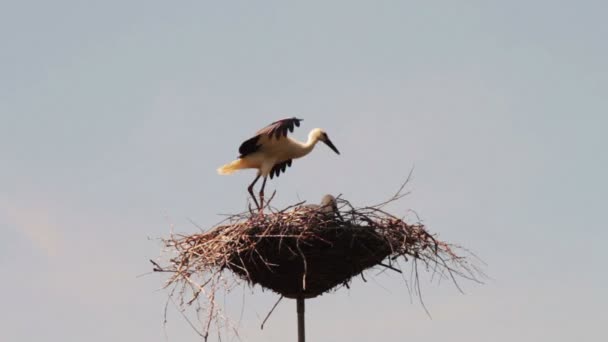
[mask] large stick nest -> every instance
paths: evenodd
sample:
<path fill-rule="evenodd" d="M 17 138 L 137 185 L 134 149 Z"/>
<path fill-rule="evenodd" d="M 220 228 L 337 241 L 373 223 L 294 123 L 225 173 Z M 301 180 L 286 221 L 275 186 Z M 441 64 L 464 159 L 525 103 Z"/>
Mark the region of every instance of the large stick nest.
<path fill-rule="evenodd" d="M 192 302 L 203 292 L 212 303 L 215 290 L 224 270 L 229 270 L 252 284 L 256 284 L 289 298 L 318 296 L 340 285 L 348 285 L 351 278 L 374 266 L 384 267 L 400 272 L 394 261 L 400 259 L 411 261 L 416 265 L 421 262 L 442 276 L 450 278 L 456 283 L 456 276 L 476 280 L 477 268 L 457 252 L 467 252 L 459 247 L 440 241 L 421 224 L 411 224 L 382 210 L 387 203 L 402 197 L 399 191 L 391 200 L 374 206 L 354 208 L 347 200 L 338 199 L 338 210 L 327 214 L 315 208 L 296 205 L 282 210 L 272 210 L 264 215 L 248 212 L 232 216 L 226 222 L 206 232 L 190 235 L 175 235 L 163 240 L 166 247 L 173 253 L 167 265 L 161 266 L 155 263 L 155 271 L 172 272 L 166 286 L 182 286 L 181 295 L 189 288 L 193 296 L 188 302 Z M 211 287 L 211 291 L 204 290 Z"/>

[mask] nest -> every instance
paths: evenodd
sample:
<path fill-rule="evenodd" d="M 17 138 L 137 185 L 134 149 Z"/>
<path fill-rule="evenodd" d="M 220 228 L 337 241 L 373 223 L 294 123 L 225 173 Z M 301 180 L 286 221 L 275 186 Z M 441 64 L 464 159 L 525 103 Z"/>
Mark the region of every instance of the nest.
<path fill-rule="evenodd" d="M 163 240 L 165 246 L 173 255 L 165 266 L 154 263 L 155 271 L 171 273 L 166 285 L 180 288 L 181 302 L 193 303 L 203 292 L 212 303 L 214 294 L 225 270 L 229 270 L 240 278 L 252 284 L 256 284 L 289 298 L 313 298 L 343 285 L 348 286 L 351 279 L 371 267 L 381 267 L 401 272 L 396 262 L 400 259 L 413 262 L 416 269 L 416 285 L 418 278 L 417 266 L 420 261 L 429 269 L 456 282 L 457 276 L 477 281 L 476 275 L 480 272 L 467 258 L 456 253 L 465 249 L 440 241 L 421 224 L 411 224 L 386 212 L 382 208 L 388 203 L 401 197 L 399 193 L 392 199 L 379 205 L 356 208 L 347 201 L 339 198 L 337 211 L 326 213 L 314 208 L 297 205 L 260 215 L 251 211 L 232 216 L 225 222 L 206 232 L 190 235 L 175 235 Z M 185 289 L 190 289 L 192 297 L 184 301 Z"/>

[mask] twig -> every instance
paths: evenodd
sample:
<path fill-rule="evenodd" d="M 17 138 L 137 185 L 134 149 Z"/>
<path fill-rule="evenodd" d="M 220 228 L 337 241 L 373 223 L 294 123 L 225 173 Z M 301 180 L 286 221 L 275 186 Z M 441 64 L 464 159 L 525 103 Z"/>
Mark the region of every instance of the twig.
<path fill-rule="evenodd" d="M 381 266 L 382 266 L 388 269 L 390 269 L 394 271 L 400 273 L 404 273 L 401 270 L 386 264 L 380 262 L 380 263 L 377 264 Z"/>
<path fill-rule="evenodd" d="M 264 325 L 268 319 L 280 302 L 283 298 L 283 296 L 280 296 L 276 303 L 275 303 L 270 311 L 264 319 L 261 325 L 260 329 L 263 330 L 264 326 Z"/>

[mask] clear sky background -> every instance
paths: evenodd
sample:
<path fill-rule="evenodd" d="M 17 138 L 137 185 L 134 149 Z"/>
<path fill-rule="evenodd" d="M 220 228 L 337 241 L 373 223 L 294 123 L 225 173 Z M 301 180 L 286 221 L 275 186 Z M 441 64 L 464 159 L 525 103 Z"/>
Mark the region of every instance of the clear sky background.
<path fill-rule="evenodd" d="M 386 273 L 366 283 L 356 279 L 351 287 L 307 302 L 307 331 L 310 341 L 607 341 L 608 294 L 606 207 L 608 163 L 608 67 L 608 6 L 605 1 L 153 1 L 95 1 L 0 1 L 0 299 L 0 340 L 5 341 L 196 341 L 201 340 L 173 310 L 163 330 L 164 276 L 136 277 L 150 270 L 148 259 L 159 255 L 160 245 L 151 239 L 167 235 L 171 224 L 180 232 L 196 232 L 188 218 L 209 227 L 224 213 L 241 211 L 246 203 L 246 187 L 254 175 L 251 171 L 227 177 L 217 176 L 216 167 L 235 158 L 240 142 L 275 119 L 292 116 L 306 119 L 294 135 L 303 140 L 311 128 L 324 127 L 343 155 L 338 156 L 322 145 L 268 187 L 279 190 L 275 205 L 287 205 L 302 199 L 317 202 L 324 193 L 340 193 L 359 206 L 389 198 L 415 164 L 411 195 L 389 209 L 397 215 L 414 208 L 431 230 L 444 239 L 468 246 L 485 260 L 490 278 L 484 286 L 463 282 L 464 296 L 448 282 L 422 284 L 432 320 L 409 294 L 399 275 Z M 277 297 L 269 292 L 237 289 L 228 300 L 228 313 L 238 321 L 243 300 L 245 308 L 239 331 L 244 341 L 295 341 L 295 302 L 283 301 L 262 332 L 258 325 Z"/>

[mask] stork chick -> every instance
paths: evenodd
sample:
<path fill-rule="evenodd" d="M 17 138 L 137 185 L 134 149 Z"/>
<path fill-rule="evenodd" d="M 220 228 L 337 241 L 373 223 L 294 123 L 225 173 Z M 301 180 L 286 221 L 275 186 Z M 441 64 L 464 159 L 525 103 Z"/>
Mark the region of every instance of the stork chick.
<path fill-rule="evenodd" d="M 307 208 L 326 214 L 338 213 L 339 211 L 336 198 L 332 194 L 327 194 L 322 197 L 320 204 L 306 204 L 302 206 Z"/>

